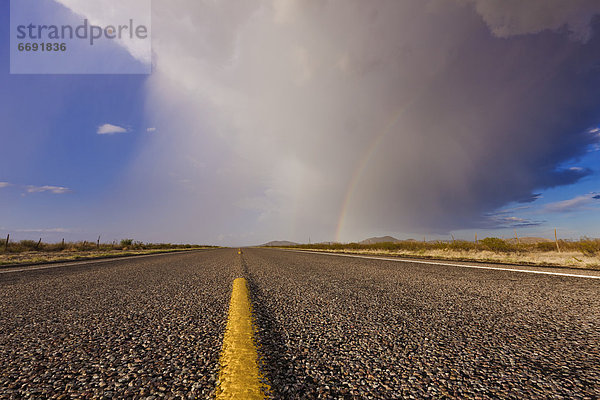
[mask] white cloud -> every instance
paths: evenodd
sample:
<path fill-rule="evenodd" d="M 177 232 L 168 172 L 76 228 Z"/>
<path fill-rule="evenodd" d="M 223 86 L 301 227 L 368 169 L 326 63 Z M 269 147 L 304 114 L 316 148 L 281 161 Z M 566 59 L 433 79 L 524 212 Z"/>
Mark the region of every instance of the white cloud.
<path fill-rule="evenodd" d="M 145 130 L 148 132 L 154 132 L 158 129 L 155 127 L 150 127 Z"/>
<path fill-rule="evenodd" d="M 588 194 L 575 197 L 567 200 L 546 204 L 542 210 L 543 212 L 554 213 L 560 213 L 577 211 L 587 209 L 591 206 L 596 204 L 600 204 L 600 195 L 597 193 L 588 193 Z"/>
<path fill-rule="evenodd" d="M 71 192 L 69 188 L 57 186 L 51 186 L 47 185 L 43 186 L 36 186 L 30 185 L 28 186 L 27 187 L 27 192 L 30 193 L 36 193 L 49 192 L 55 194 L 63 194 Z"/>
<path fill-rule="evenodd" d="M 16 229 L 13 231 L 20 233 L 70 233 L 74 231 L 72 229 L 64 228 L 40 228 L 34 229 L 36 228 L 32 229 Z"/>
<path fill-rule="evenodd" d="M 129 131 L 125 128 L 107 123 L 98 127 L 97 132 L 97 134 L 110 134 L 108 135 L 119 133 L 125 133 Z"/>
<path fill-rule="evenodd" d="M 49 192 L 55 194 L 64 194 L 72 191 L 68 188 L 59 186 L 43 185 L 45 186 L 25 185 L 15 185 L 18 187 L 25 189 L 27 193 L 36 193 Z M 0 188 L 3 188 L 11 186 L 15 186 L 14 184 L 7 182 L 0 182 Z"/>

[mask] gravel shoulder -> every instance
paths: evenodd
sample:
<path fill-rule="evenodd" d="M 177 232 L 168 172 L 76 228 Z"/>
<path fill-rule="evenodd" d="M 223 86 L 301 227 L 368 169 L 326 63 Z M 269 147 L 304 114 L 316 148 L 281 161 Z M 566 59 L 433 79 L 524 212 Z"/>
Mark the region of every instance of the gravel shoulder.
<path fill-rule="evenodd" d="M 68 262 L 74 262 L 88 260 L 108 259 L 141 255 L 174 253 L 205 250 L 210 248 L 195 248 L 193 249 L 162 249 L 140 250 L 119 250 L 97 251 L 75 251 L 53 252 L 44 252 L 40 251 L 36 252 L 10 253 L 0 254 L 0 270 L 17 266 L 23 267 Z"/>
<path fill-rule="evenodd" d="M 369 256 L 408 258 L 419 260 L 459 262 L 506 265 L 522 266 L 541 268 L 561 268 L 583 270 L 600 271 L 600 258 L 595 255 L 584 255 L 579 252 L 527 252 L 507 253 L 487 251 L 430 250 L 422 251 L 399 251 L 347 249 L 321 249 L 294 247 L 281 247 L 281 249 L 336 254 L 349 254 Z"/>
<path fill-rule="evenodd" d="M 589 276 L 600 277 L 600 270 L 585 268 L 575 268 L 564 266 L 550 266 L 518 264 L 507 264 L 492 262 L 443 259 L 432 259 L 413 257 L 397 256 L 380 253 L 373 254 L 369 253 L 337 252 L 323 251 L 299 250 L 294 250 L 284 249 L 284 251 L 312 254 L 328 255 L 335 257 L 346 257 L 370 260 L 370 259 L 412 263 L 426 265 L 435 267 L 439 265 L 444 266 L 456 266 L 482 268 L 499 269 L 540 272 L 547 272 L 553 274 L 568 274 L 580 276 Z"/>

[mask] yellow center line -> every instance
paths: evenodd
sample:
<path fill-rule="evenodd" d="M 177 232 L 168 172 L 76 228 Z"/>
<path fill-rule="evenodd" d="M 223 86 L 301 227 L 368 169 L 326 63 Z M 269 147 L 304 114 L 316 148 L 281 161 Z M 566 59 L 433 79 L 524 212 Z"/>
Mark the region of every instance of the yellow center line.
<path fill-rule="evenodd" d="M 259 370 L 258 357 L 254 339 L 254 328 L 252 320 L 252 309 L 247 284 L 245 278 L 236 278 L 233 283 L 233 287 L 229 309 L 228 321 L 224 337 L 220 361 L 219 383 L 216 392 L 216 399 L 264 399 L 270 388 L 267 384 L 263 382 L 263 378 Z"/>

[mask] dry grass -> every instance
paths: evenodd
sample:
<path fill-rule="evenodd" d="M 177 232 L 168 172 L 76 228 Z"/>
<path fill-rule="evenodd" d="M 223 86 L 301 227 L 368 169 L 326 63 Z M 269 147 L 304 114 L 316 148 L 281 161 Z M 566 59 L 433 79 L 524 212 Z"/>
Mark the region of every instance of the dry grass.
<path fill-rule="evenodd" d="M 550 252 L 510 254 L 497 253 L 489 251 L 464 251 L 442 250 L 428 250 L 416 252 L 406 251 L 390 251 L 365 249 L 361 250 L 337 249 L 333 250 L 319 249 L 318 251 L 337 253 L 377 255 L 386 256 L 400 256 L 430 259 L 461 261 L 472 261 L 527 265 L 569 267 L 588 269 L 600 269 L 600 258 L 593 256 L 584 256 L 577 252 Z M 316 249 L 305 249 L 314 251 Z"/>
<path fill-rule="evenodd" d="M 594 239 L 584 238 L 578 241 L 571 241 L 559 240 L 559 246 L 562 252 L 557 251 L 555 241 L 545 241 L 517 242 L 514 240 L 504 240 L 496 238 L 486 238 L 476 243 L 467 241 L 433 242 L 404 241 L 396 243 L 360 244 L 356 243 L 344 244 L 339 243 L 290 246 L 285 247 L 290 248 L 331 252 L 391 256 L 399 256 L 458 261 L 473 261 L 529 265 L 567 267 L 589 269 L 600 269 L 600 239 Z"/>
<path fill-rule="evenodd" d="M 108 258 L 159 253 L 188 251 L 196 249 L 211 248 L 208 246 L 189 246 L 191 247 L 170 248 L 138 249 L 112 249 L 78 250 L 72 247 L 59 251 L 32 251 L 10 252 L 0 252 L 0 266 L 24 264 L 43 263 L 63 261 L 69 261 L 90 259 L 103 258 Z"/>
<path fill-rule="evenodd" d="M 48 243 L 30 240 L 10 241 L 6 246 L 6 240 L 0 239 L 0 255 L 28 252 L 44 252 L 48 253 L 55 252 L 93 252 L 101 251 L 105 252 L 127 250 L 153 250 L 176 249 L 187 249 L 203 247 L 213 247 L 211 246 L 203 246 L 187 244 L 155 243 L 145 243 L 131 239 L 123 239 L 118 242 L 106 243 L 88 242 L 90 241 L 68 242 Z"/>

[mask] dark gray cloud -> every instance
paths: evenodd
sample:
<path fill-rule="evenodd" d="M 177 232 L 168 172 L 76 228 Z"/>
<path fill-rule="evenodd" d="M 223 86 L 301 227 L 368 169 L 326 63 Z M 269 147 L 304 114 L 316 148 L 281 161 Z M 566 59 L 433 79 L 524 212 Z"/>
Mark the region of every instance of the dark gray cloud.
<path fill-rule="evenodd" d="M 546 221 L 542 220 L 533 220 L 512 216 L 499 217 L 495 216 L 490 216 L 488 225 L 482 225 L 482 227 L 487 228 L 491 228 L 495 229 L 500 228 L 521 228 L 534 227 L 542 225 Z"/>
<path fill-rule="evenodd" d="M 374 222 L 372 226 L 393 230 L 396 225 L 411 229 L 438 230 L 490 225 L 485 213 L 509 203 L 534 199 L 537 190 L 572 184 L 592 172 L 584 168 L 560 169 L 561 164 L 582 155 L 595 139 L 586 129 L 598 124 L 599 116 L 595 93 L 600 87 L 596 66 L 600 58 L 600 43 L 596 34 L 584 43 L 572 39 L 568 34 L 548 31 L 533 35 L 521 35 L 506 39 L 495 37 L 469 8 L 424 16 L 429 22 L 427 30 L 435 30 L 448 24 L 447 18 L 452 19 L 452 28 L 438 32 L 438 42 L 427 49 L 445 55 L 443 66 L 434 77 L 419 79 L 419 71 L 410 73 L 426 90 L 417 93 L 418 97 L 381 145 L 362 181 L 359 197 L 361 201 L 354 213 L 362 226 Z M 388 76 L 389 90 L 402 97 L 401 83 L 398 76 Z M 460 20 L 461 31 L 453 25 Z M 598 30 L 597 19 L 592 28 Z"/>
<path fill-rule="evenodd" d="M 542 194 L 540 193 L 533 193 L 523 198 L 516 200 L 517 203 L 531 203 L 541 198 Z"/>
<path fill-rule="evenodd" d="M 275 237 L 332 239 L 339 227 L 340 239 L 356 239 L 370 232 L 436 232 L 482 226 L 528 226 L 539 223 L 491 214 L 509 203 L 535 201 L 543 189 L 572 184 L 591 173 L 589 169 L 560 167 L 582 155 L 599 137 L 588 130 L 600 123 L 597 97 L 600 87 L 600 44 L 597 2 L 559 2 L 546 0 L 504 3 L 481 1 L 360 1 L 209 1 L 154 1 L 153 34 L 156 68 L 150 84 L 149 114 L 158 130 L 154 143 L 142 152 L 125 185 L 137 188 L 131 196 L 144 198 L 141 210 L 160 209 L 165 216 L 159 227 L 208 240 L 214 233 L 248 242 L 262 242 Z M 144 188 L 158 186 L 162 189 L 151 197 Z M 202 224 L 185 223 L 194 219 Z"/>
<path fill-rule="evenodd" d="M 537 219 L 517 217 L 513 214 L 520 211 L 531 210 L 532 206 L 529 205 L 525 206 L 520 206 L 507 209 L 503 209 L 484 214 L 484 217 L 480 227 L 488 229 L 507 228 L 519 228 L 534 227 L 542 225 L 547 221 L 541 219 Z"/>
<path fill-rule="evenodd" d="M 556 0 L 535 0 L 531 1 L 513 0 L 498 1 L 494 0 L 464 0 L 465 3 L 473 4 L 478 13 L 483 17 L 493 34 L 499 37 L 509 37 L 522 34 L 534 34 L 546 30 L 559 30 L 578 40 L 587 41 L 592 35 L 592 30 L 589 23 L 591 17 L 600 12 L 600 3 L 594 0 L 574 0 L 570 1 Z"/>

